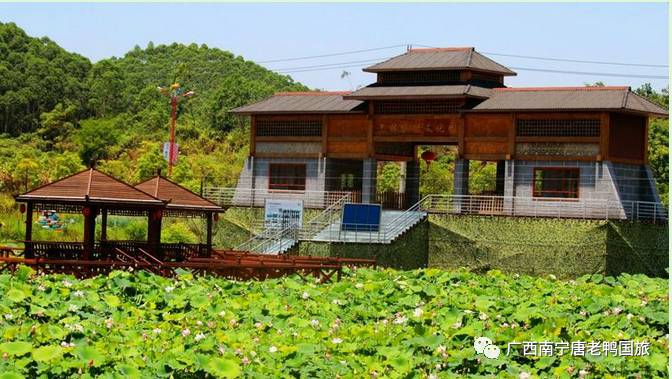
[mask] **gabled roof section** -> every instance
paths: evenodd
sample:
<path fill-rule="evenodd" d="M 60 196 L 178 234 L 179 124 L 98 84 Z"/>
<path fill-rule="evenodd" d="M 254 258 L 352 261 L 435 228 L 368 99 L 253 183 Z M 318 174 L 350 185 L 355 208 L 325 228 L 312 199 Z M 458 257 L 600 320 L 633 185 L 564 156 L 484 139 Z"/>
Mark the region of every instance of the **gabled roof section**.
<path fill-rule="evenodd" d="M 236 108 L 232 110 L 233 113 L 242 114 L 267 114 L 290 113 L 344 113 L 357 112 L 356 108 L 363 103 L 361 101 L 353 100 L 345 100 L 343 96 L 351 93 L 349 92 L 316 92 L 281 92 L 261 101 L 248 105 Z"/>
<path fill-rule="evenodd" d="M 95 169 L 91 168 L 39 187 L 16 197 L 17 201 L 45 201 L 76 203 L 96 202 L 100 203 L 139 204 L 160 206 L 164 203 L 159 199 Z"/>
<path fill-rule="evenodd" d="M 445 48 L 411 49 L 403 54 L 373 65 L 363 69 L 366 72 L 410 71 L 433 70 L 470 70 L 493 73 L 508 76 L 518 75 L 513 71 L 476 51 L 474 47 L 465 47 L 463 48 Z"/>
<path fill-rule="evenodd" d="M 498 88 L 494 89 L 490 98 L 474 107 L 473 111 L 523 111 L 528 110 L 532 111 L 547 110 L 583 110 L 622 111 L 640 113 L 656 116 L 668 116 L 667 110 L 633 93 L 629 87 L 603 86 L 587 86 L 585 87 L 539 87 L 517 88 Z"/>
<path fill-rule="evenodd" d="M 148 193 L 155 197 L 167 202 L 167 208 L 172 209 L 223 212 L 224 209 L 212 202 L 173 182 L 168 179 L 161 176 L 156 176 L 152 178 L 136 185 L 135 188 Z"/>
<path fill-rule="evenodd" d="M 493 90 L 485 88 L 471 85 L 446 85 L 424 86 L 405 86 L 389 87 L 372 85 L 360 89 L 348 95 L 344 95 L 344 99 L 370 100 L 383 99 L 437 99 L 463 97 L 488 98 Z"/>

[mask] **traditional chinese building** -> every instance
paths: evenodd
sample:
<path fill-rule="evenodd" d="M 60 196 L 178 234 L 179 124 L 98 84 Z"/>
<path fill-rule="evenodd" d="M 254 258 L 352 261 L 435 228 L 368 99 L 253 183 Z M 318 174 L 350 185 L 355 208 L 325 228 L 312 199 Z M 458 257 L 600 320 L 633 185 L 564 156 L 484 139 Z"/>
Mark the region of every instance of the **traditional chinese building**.
<path fill-rule="evenodd" d="M 354 201 L 381 202 L 376 190 L 376 168 L 379 161 L 403 162 L 403 182 L 400 187 L 405 208 L 419 200 L 419 146 L 452 145 L 456 148 L 452 210 L 458 212 L 522 215 L 578 216 L 592 218 L 623 218 L 645 213 L 654 217 L 663 212 L 650 169 L 647 164 L 647 130 L 650 117 L 667 117 L 668 111 L 632 92 L 628 86 L 508 88 L 504 79 L 517 73 L 470 48 L 415 49 L 364 69 L 377 75 L 377 82 L 353 92 L 302 92 L 278 93 L 259 102 L 238 108 L 234 112 L 251 118 L 250 156 L 240 177 L 233 199 L 263 206 L 264 198 L 290 192 L 303 198 L 307 206 L 323 207 L 343 192 L 353 193 Z M 469 164 L 471 160 L 497 163 L 497 189 L 486 202 L 468 191 Z"/>

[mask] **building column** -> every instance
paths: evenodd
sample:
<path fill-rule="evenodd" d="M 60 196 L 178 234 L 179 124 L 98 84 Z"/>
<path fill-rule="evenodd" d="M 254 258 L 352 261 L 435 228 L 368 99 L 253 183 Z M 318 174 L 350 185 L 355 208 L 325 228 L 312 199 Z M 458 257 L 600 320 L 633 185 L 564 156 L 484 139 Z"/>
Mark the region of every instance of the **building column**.
<path fill-rule="evenodd" d="M 504 179 L 504 190 L 503 197 L 504 195 L 503 211 L 505 214 L 514 215 L 514 201 L 513 197 L 515 196 L 515 160 L 505 160 Z"/>
<path fill-rule="evenodd" d="M 377 171 L 377 163 L 376 159 L 372 158 L 368 158 L 363 160 L 362 180 L 362 203 L 375 203 L 376 199 L 376 195 L 377 187 L 376 189 Z"/>
<path fill-rule="evenodd" d="M 420 194 L 419 190 L 420 184 L 420 162 L 416 160 L 406 162 L 405 166 L 405 199 L 406 201 L 405 208 L 408 208 L 417 203 L 420 199 Z"/>
<path fill-rule="evenodd" d="M 469 176 L 469 160 L 459 158 L 455 160 L 454 177 L 454 187 L 453 194 L 455 198 L 453 206 L 456 213 L 461 213 L 463 208 L 463 203 L 465 204 L 469 201 L 464 197 L 469 194 L 468 182 Z"/>

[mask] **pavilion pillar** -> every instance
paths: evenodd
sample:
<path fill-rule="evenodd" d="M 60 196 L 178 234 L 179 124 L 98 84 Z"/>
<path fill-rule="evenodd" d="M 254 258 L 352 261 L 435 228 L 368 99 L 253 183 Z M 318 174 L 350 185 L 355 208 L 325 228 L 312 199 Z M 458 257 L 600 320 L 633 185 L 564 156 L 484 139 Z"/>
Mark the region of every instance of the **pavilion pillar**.
<path fill-rule="evenodd" d="M 461 213 L 464 209 L 468 211 L 469 200 L 467 197 L 469 193 L 468 183 L 469 179 L 469 160 L 459 158 L 455 160 L 454 177 L 454 189 L 453 193 L 454 197 L 454 201 L 453 205 L 455 213 Z"/>
<path fill-rule="evenodd" d="M 101 242 L 103 242 L 107 240 L 107 220 L 108 212 L 107 208 L 103 208 L 101 214 Z"/>
<path fill-rule="evenodd" d="M 147 237 L 148 247 L 151 253 L 160 258 L 158 259 L 163 259 L 160 253 L 161 227 L 161 223 L 162 219 L 160 210 L 150 210 L 148 217 L 148 233 Z"/>
<path fill-rule="evenodd" d="M 212 243 L 212 234 L 213 218 L 213 214 L 209 212 L 207 213 L 206 224 L 206 241 L 207 257 L 211 257 Z"/>
<path fill-rule="evenodd" d="M 32 230 L 33 208 L 33 202 L 28 202 L 26 206 L 25 236 L 25 241 L 24 258 L 34 258 L 34 255 L 32 241 Z"/>
<path fill-rule="evenodd" d="M 377 170 L 377 163 L 376 159 L 372 158 L 368 158 L 363 160 L 362 181 L 362 203 L 375 203 L 377 190 L 376 188 Z"/>
<path fill-rule="evenodd" d="M 83 260 L 90 260 L 94 250 L 95 242 L 95 222 L 96 214 L 98 210 L 92 207 L 84 207 L 84 227 L 83 250 Z"/>

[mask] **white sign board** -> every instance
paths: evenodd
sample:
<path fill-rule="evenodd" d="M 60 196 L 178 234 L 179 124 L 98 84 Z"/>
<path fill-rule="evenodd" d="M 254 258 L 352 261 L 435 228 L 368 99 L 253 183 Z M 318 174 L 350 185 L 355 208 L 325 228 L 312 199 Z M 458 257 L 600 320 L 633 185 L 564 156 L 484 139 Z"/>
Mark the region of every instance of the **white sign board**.
<path fill-rule="evenodd" d="M 264 219 L 266 227 L 281 228 L 285 228 L 291 226 L 302 227 L 303 211 L 303 200 L 298 200 L 265 199 L 265 215 Z"/>

